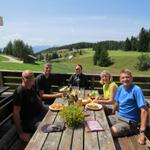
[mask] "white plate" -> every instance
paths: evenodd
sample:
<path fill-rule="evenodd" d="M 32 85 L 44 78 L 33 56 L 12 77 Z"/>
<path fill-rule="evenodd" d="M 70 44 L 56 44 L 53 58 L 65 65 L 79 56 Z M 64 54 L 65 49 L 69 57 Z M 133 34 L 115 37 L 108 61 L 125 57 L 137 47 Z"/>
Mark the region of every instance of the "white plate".
<path fill-rule="evenodd" d="M 85 107 L 88 109 L 93 110 L 98 110 L 102 109 L 103 106 L 101 104 L 93 103 L 88 103 L 88 105 L 87 103 Z M 90 107 L 91 104 L 92 106 L 92 104 L 96 106 L 97 107 Z"/>
<path fill-rule="evenodd" d="M 55 103 L 49 106 L 49 108 L 50 110 L 55 111 L 60 111 L 63 107 L 63 105 L 59 103 Z M 52 107 L 54 104 L 58 104 L 62 106 L 60 108 L 56 108 Z"/>

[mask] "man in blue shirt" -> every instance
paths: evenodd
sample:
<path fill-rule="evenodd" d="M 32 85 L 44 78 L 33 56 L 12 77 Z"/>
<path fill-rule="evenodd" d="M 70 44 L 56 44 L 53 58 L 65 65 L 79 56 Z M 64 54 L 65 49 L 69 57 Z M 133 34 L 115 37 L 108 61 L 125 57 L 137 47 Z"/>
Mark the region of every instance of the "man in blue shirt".
<path fill-rule="evenodd" d="M 134 134 L 137 132 L 137 127 L 140 122 L 140 132 L 139 136 L 138 141 L 140 144 L 145 144 L 145 133 L 144 133 L 146 128 L 147 122 L 148 111 L 147 106 L 147 102 L 145 101 L 143 93 L 140 87 L 132 83 L 133 80 L 132 73 L 127 69 L 120 71 L 120 83 L 121 81 L 122 85 L 120 85 L 116 93 L 115 98 L 115 102 L 116 100 L 112 113 L 114 114 L 116 110 L 118 110 L 117 111 L 116 115 L 111 115 L 109 116 L 109 120 L 110 122 L 112 135 L 115 137 L 120 136 L 124 136 Z"/>

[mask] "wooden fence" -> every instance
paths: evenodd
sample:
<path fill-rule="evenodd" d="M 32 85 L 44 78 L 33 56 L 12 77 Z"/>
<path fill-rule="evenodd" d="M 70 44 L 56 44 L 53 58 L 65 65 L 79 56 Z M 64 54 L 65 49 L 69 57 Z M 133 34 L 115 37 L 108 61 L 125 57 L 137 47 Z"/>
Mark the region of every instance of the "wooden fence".
<path fill-rule="evenodd" d="M 9 86 L 11 91 L 15 91 L 14 90 L 19 84 L 21 84 L 21 76 L 22 72 L 20 71 L 13 71 L 4 70 L 0 71 L 0 85 L 5 86 Z M 57 73 L 53 73 L 51 74 L 54 79 L 52 83 L 52 90 L 54 91 L 58 91 L 60 87 L 67 85 L 68 85 L 68 80 L 71 74 Z M 141 87 L 143 91 L 144 95 L 146 98 L 150 98 L 150 77 L 143 77 L 137 76 L 133 78 L 134 83 L 135 83 Z M 100 76 L 99 78 L 99 74 L 86 74 L 88 80 L 90 84 L 91 89 L 95 90 L 99 90 L 99 93 L 102 94 L 102 86 L 99 82 Z M 114 81 L 119 85 L 120 85 L 119 80 L 119 76 L 113 76 Z M 35 76 L 37 76 L 37 75 L 42 72 L 34 72 Z"/>

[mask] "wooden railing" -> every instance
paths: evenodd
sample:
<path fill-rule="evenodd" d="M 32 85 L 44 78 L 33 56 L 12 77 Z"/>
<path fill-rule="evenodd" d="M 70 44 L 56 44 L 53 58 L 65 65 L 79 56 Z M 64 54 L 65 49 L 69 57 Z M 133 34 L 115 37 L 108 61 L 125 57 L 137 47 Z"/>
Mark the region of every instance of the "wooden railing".
<path fill-rule="evenodd" d="M 21 76 L 22 72 L 20 71 L 14 71 L 2 70 L 4 71 L 0 71 L 0 85 L 9 86 L 11 91 L 14 91 L 16 87 L 20 84 L 21 84 Z M 68 80 L 71 74 L 57 73 L 52 73 L 52 75 L 54 78 L 53 82 L 52 83 L 52 87 L 53 91 L 58 91 L 60 87 L 67 85 L 68 85 Z M 150 77 L 141 77 L 137 76 L 135 77 L 134 77 L 133 81 L 142 88 L 144 95 L 146 98 L 150 98 Z M 91 89 L 98 90 L 99 90 L 99 93 L 102 94 L 102 86 L 99 82 L 100 76 L 99 78 L 99 74 L 86 74 L 88 80 L 90 84 Z M 114 81 L 119 85 L 120 85 L 119 80 L 119 76 L 113 76 Z M 42 72 L 34 72 L 35 76 L 37 76 L 37 75 Z"/>

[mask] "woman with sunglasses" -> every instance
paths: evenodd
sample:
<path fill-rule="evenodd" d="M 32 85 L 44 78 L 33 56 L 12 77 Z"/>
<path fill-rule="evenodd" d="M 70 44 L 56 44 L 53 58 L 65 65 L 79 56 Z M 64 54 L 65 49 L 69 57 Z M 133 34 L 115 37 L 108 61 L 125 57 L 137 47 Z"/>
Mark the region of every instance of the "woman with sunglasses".
<path fill-rule="evenodd" d="M 69 79 L 69 85 L 70 87 L 75 86 L 79 88 L 84 88 L 88 89 L 89 88 L 89 84 L 87 78 L 86 77 L 82 72 L 82 65 L 78 64 L 77 64 L 75 68 L 75 74 L 71 75 L 71 77 Z"/>

